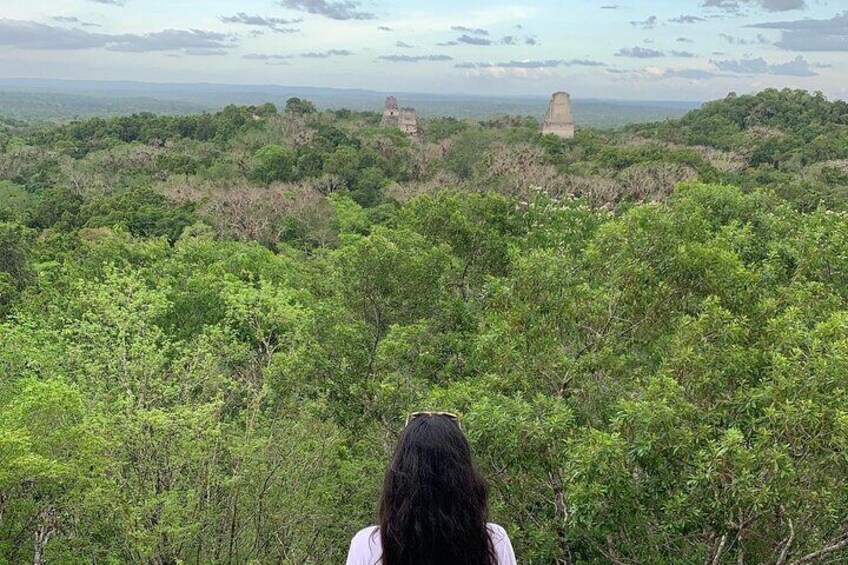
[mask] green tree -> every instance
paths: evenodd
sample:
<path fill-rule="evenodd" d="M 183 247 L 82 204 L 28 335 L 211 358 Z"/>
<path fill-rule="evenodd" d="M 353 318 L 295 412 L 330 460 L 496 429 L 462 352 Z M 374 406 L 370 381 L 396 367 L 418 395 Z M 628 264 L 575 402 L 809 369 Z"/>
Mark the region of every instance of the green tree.
<path fill-rule="evenodd" d="M 35 274 L 31 264 L 31 249 L 35 239 L 35 232 L 20 225 L 0 222 L 0 318 L 8 312 L 19 292 L 32 282 Z"/>
<path fill-rule="evenodd" d="M 312 114 L 316 112 L 316 106 L 310 101 L 296 97 L 292 97 L 286 101 L 285 110 L 288 113 L 302 115 Z"/>
<path fill-rule="evenodd" d="M 295 166 L 294 155 L 291 149 L 277 145 L 272 144 L 264 147 L 258 150 L 255 155 L 256 162 L 251 172 L 251 179 L 255 182 L 266 184 L 277 182 L 294 180 L 296 175 Z"/>
<path fill-rule="evenodd" d="M 172 242 L 177 240 L 182 230 L 196 221 L 191 204 L 176 205 L 160 194 L 150 189 L 137 189 L 126 193 L 107 196 L 93 199 L 80 209 L 80 215 L 84 218 L 86 227 L 106 227 L 123 226 L 131 233 L 141 237 L 156 237 L 165 236 Z"/>

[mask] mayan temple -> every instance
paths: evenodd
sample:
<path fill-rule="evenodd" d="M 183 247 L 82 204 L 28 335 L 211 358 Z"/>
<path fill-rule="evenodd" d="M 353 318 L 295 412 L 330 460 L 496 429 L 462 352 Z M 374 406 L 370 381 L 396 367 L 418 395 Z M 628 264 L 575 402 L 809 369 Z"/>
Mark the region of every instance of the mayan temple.
<path fill-rule="evenodd" d="M 552 96 L 547 113 L 541 127 L 541 134 L 553 134 L 563 138 L 570 139 L 574 137 L 574 124 L 571 109 L 570 95 L 566 92 L 556 92 Z"/>
<path fill-rule="evenodd" d="M 380 123 L 380 127 L 387 127 L 398 128 L 406 134 L 415 137 L 419 134 L 417 112 L 411 108 L 400 108 L 397 99 L 390 95 L 386 100 L 382 119 Z"/>

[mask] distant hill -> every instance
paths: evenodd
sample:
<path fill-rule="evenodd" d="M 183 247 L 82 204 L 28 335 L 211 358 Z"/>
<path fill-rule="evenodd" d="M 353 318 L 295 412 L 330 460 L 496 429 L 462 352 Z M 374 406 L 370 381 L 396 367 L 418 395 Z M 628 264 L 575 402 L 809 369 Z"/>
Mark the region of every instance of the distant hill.
<path fill-rule="evenodd" d="M 150 112 L 164 114 L 181 114 L 201 112 L 209 108 L 201 105 L 175 100 L 164 100 L 151 97 L 129 96 L 116 97 L 64 93 L 0 91 L 0 116 L 20 120 L 42 122 L 62 122 L 74 119 L 97 117 L 105 117 L 144 112 Z"/>
<path fill-rule="evenodd" d="M 831 137 L 830 142 L 834 141 L 832 134 L 837 131 L 841 132 L 848 124 L 848 102 L 841 100 L 830 101 L 820 93 L 812 94 L 802 90 L 782 89 L 768 89 L 753 95 L 738 96 L 733 93 L 724 99 L 706 103 L 700 109 L 690 112 L 680 119 L 661 124 L 632 125 L 632 130 L 677 143 L 712 146 L 721 149 L 750 149 L 752 142 L 770 139 L 789 150 L 801 152 L 809 149 L 808 144 L 816 142 L 823 133 Z"/>
<path fill-rule="evenodd" d="M 342 89 L 270 85 L 254 85 L 149 83 L 126 81 L 73 81 L 38 79 L 0 79 L 0 116 L 31 121 L 61 122 L 79 118 L 112 116 L 140 112 L 168 114 L 181 114 L 218 110 L 229 104 L 247 105 L 268 102 L 280 103 L 293 96 L 308 98 L 320 109 L 380 110 L 388 93 L 358 89 Z M 445 115 L 461 118 L 487 118 L 506 114 L 542 117 L 547 107 L 548 96 L 528 97 L 507 97 L 414 93 L 395 93 L 404 105 L 414 106 L 423 117 Z M 574 117 L 579 126 L 614 127 L 634 123 L 679 117 L 700 105 L 696 102 L 605 100 L 596 99 L 574 99 Z"/>
<path fill-rule="evenodd" d="M 737 96 L 733 94 L 722 100 L 710 102 L 678 119 L 657 123 L 633 124 L 629 129 L 642 135 L 678 144 L 707 146 L 726 151 L 737 151 L 746 156 L 752 165 L 767 164 L 794 171 L 813 163 L 848 158 L 848 102 L 841 100 L 830 101 L 820 93 L 811 94 L 802 90 L 782 89 L 768 89 L 753 95 Z"/>

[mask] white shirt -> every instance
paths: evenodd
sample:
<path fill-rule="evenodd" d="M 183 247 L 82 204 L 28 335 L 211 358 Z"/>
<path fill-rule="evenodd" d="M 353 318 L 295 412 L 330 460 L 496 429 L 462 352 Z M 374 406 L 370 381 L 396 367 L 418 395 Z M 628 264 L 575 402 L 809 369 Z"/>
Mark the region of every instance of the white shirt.
<path fill-rule="evenodd" d="M 381 565 L 382 555 L 381 538 L 376 525 L 364 529 L 358 532 L 352 541 L 346 565 Z M 497 524 L 489 523 L 488 528 L 494 547 L 498 565 L 516 565 L 516 560 L 511 542 L 505 530 Z"/>

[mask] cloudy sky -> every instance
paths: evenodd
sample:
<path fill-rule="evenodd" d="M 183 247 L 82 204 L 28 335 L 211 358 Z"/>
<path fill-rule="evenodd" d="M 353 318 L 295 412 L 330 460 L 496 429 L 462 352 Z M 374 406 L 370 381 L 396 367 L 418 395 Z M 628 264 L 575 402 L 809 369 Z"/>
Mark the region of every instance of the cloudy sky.
<path fill-rule="evenodd" d="M 163 82 L 207 82 L 341 87 L 399 91 L 493 94 L 538 94 L 565 88 L 577 97 L 701 100 L 718 97 L 730 91 L 747 92 L 771 86 L 821 90 L 831 97 L 848 98 L 848 0 L 521 0 L 167 0 L 0 0 L 0 78 L 124 79 Z"/>

